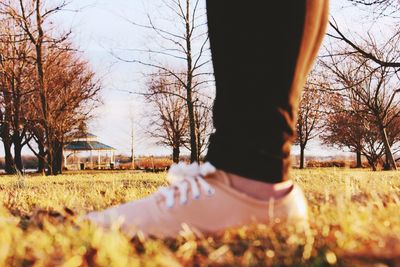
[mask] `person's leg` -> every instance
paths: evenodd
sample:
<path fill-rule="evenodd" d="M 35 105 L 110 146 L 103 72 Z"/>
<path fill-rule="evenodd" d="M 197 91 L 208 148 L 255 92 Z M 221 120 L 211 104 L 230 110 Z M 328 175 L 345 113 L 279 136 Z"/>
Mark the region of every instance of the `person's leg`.
<path fill-rule="evenodd" d="M 207 0 L 207 7 L 209 31 L 217 91 L 214 109 L 214 124 L 216 131 L 211 137 L 209 149 L 206 159 L 219 169 L 248 178 L 264 182 L 275 183 L 287 180 L 290 166 L 290 151 L 295 132 L 296 118 L 300 93 L 317 53 L 324 35 L 328 17 L 328 0 L 307 0 L 273 1 L 266 3 L 262 1 L 228 1 Z"/>

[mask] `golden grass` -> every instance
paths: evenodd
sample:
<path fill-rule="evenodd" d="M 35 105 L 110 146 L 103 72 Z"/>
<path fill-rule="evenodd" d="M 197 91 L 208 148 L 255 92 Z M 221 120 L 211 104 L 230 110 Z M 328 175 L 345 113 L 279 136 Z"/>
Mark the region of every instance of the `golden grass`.
<path fill-rule="evenodd" d="M 224 234 L 200 239 L 195 237 L 188 231 L 184 231 L 178 238 L 164 240 L 136 238 L 129 240 L 116 229 L 106 231 L 85 223 L 76 223 L 77 216 L 92 210 L 98 210 L 113 205 L 146 196 L 165 183 L 165 174 L 97 173 L 75 174 L 52 177 L 35 176 L 31 177 L 0 176 L 0 200 L 4 203 L 4 207 L 0 212 L 0 266 L 190 266 L 194 265 L 201 266 L 400 266 L 400 172 L 372 172 L 365 170 L 333 169 L 315 169 L 311 170 L 294 170 L 292 176 L 303 187 L 309 201 L 310 211 L 310 230 L 299 232 L 294 226 L 282 225 L 267 226 L 257 225 L 227 230 Z"/>

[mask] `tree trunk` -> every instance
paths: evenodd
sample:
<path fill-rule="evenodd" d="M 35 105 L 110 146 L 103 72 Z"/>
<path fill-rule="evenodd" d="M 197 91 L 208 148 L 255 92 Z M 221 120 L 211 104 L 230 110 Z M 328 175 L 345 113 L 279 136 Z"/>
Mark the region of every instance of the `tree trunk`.
<path fill-rule="evenodd" d="M 186 39 L 186 50 L 187 72 L 187 79 L 186 84 L 187 98 L 186 98 L 188 110 L 189 122 L 190 137 L 191 157 L 191 162 L 199 161 L 199 157 L 197 135 L 197 131 L 195 115 L 194 106 L 192 97 L 193 71 L 192 46 L 191 41 L 192 32 L 192 28 L 191 30 L 192 24 L 191 20 L 196 18 L 191 18 L 190 7 L 190 1 L 188 0 L 186 2 L 186 21 L 185 25 L 186 31 L 185 37 Z"/>
<path fill-rule="evenodd" d="M 21 150 L 22 152 L 22 147 L 20 143 L 18 142 L 14 142 L 14 156 L 15 168 L 19 171 L 21 172 L 23 168 L 22 157 Z"/>
<path fill-rule="evenodd" d="M 194 106 L 192 100 L 192 94 L 191 89 L 189 90 L 188 88 L 187 93 L 187 102 L 189 119 L 190 137 L 191 158 L 191 162 L 199 161 L 198 155 L 199 155 L 198 151 L 197 130 L 194 111 Z"/>
<path fill-rule="evenodd" d="M 52 165 L 52 175 L 55 175 L 62 174 L 63 156 L 63 147 L 62 142 L 56 141 L 55 141 L 52 143 L 53 159 L 51 163 Z"/>
<path fill-rule="evenodd" d="M 390 168 L 394 170 L 397 170 L 397 168 L 395 160 L 392 153 L 390 144 L 389 143 L 385 127 L 381 126 L 380 129 L 382 140 L 384 144 L 385 150 L 386 161 L 391 165 Z"/>
<path fill-rule="evenodd" d="M 11 151 L 11 143 L 9 139 L 9 138 L 3 136 L 2 141 L 3 139 L 3 144 L 5 155 L 5 166 L 4 166 L 6 174 L 14 174 L 16 171 L 14 163 L 14 160 Z"/>
<path fill-rule="evenodd" d="M 17 170 L 21 172 L 23 169 L 23 165 L 21 152 L 23 147 L 22 143 L 24 134 L 21 128 L 21 124 L 20 111 L 21 107 L 20 102 L 21 99 L 20 88 L 21 83 L 19 81 L 20 79 L 14 80 L 13 78 L 11 86 L 13 92 L 13 118 L 14 116 L 13 123 L 13 132 L 12 139 L 14 147 L 14 159 L 15 165 Z"/>
<path fill-rule="evenodd" d="M 173 150 L 173 156 L 172 154 L 173 161 L 174 163 L 178 163 L 179 161 L 180 152 L 180 148 L 178 147 L 174 147 Z"/>
<path fill-rule="evenodd" d="M 372 169 L 372 171 L 377 171 L 377 166 L 376 162 L 370 161 L 369 160 L 369 164 Z"/>
<path fill-rule="evenodd" d="M 38 154 L 38 168 L 37 172 L 40 173 L 44 173 L 45 171 L 45 161 L 46 153 L 43 145 L 42 144 L 38 144 L 39 153 Z"/>
<path fill-rule="evenodd" d="M 378 162 L 378 158 L 370 157 L 372 156 L 365 155 L 367 159 L 368 163 L 372 170 L 373 171 L 377 171 L 377 167 L 378 163 L 376 162 Z"/>
<path fill-rule="evenodd" d="M 53 169 L 53 154 L 51 145 L 49 146 L 47 146 L 46 165 L 47 168 L 46 173 L 48 175 L 52 175 L 54 174 Z"/>
<path fill-rule="evenodd" d="M 362 155 L 360 150 L 357 150 L 356 153 L 356 164 L 355 168 L 362 168 Z"/>
<path fill-rule="evenodd" d="M 198 115 L 196 117 L 196 129 L 197 139 L 196 137 L 197 145 L 197 162 L 200 162 L 202 149 L 201 138 L 200 123 Z"/>
<path fill-rule="evenodd" d="M 11 150 L 12 143 L 11 136 L 10 131 L 11 133 L 11 126 L 10 124 L 12 120 L 12 112 L 10 108 L 10 105 L 5 105 L 4 115 L 2 116 L 1 135 L 5 152 L 5 172 L 8 174 L 15 174 L 16 172 L 14 159 Z M 1 88 L 5 91 L 3 91 L 4 102 L 6 103 L 10 103 L 12 102 L 11 93 L 5 88 Z"/>
<path fill-rule="evenodd" d="M 52 176 L 53 172 L 53 161 L 54 155 L 53 151 L 52 146 L 53 137 L 50 128 L 51 123 L 49 116 L 48 107 L 47 90 L 45 84 L 45 77 L 43 65 L 43 55 L 42 46 L 44 38 L 44 34 L 42 26 L 43 20 L 42 16 L 40 12 L 41 2 L 40 0 L 36 0 L 36 5 L 35 9 L 37 34 L 39 36 L 34 41 L 36 56 L 36 67 L 39 84 L 39 93 L 40 101 L 42 112 L 43 119 L 42 124 L 45 134 L 47 150 L 47 174 Z"/>
<path fill-rule="evenodd" d="M 304 165 L 305 161 L 304 158 L 304 154 L 305 146 L 300 146 L 300 169 L 304 169 Z"/>

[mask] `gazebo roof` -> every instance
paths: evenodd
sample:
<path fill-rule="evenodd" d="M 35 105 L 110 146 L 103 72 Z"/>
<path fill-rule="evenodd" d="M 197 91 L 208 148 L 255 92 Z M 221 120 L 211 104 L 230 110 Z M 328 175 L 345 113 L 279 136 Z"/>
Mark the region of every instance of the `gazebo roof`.
<path fill-rule="evenodd" d="M 91 133 L 87 132 L 81 132 L 77 134 L 74 137 L 74 139 L 78 139 L 89 138 L 94 139 L 92 138 L 97 138 L 97 136 Z"/>
<path fill-rule="evenodd" d="M 112 147 L 97 141 L 71 141 L 73 142 L 69 142 L 64 148 L 64 150 L 73 151 L 92 151 L 111 150 L 116 150 L 116 149 Z"/>

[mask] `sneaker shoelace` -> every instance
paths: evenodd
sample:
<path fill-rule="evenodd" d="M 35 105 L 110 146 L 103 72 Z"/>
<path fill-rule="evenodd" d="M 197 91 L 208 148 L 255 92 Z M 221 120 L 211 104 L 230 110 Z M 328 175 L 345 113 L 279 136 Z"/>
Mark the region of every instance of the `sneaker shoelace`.
<path fill-rule="evenodd" d="M 171 166 L 167 175 L 167 180 L 171 185 L 168 187 L 161 188 L 159 191 L 165 198 L 166 206 L 171 209 L 175 204 L 175 193 L 177 189 L 179 193 L 179 203 L 182 205 L 186 204 L 188 200 L 188 196 L 189 188 L 191 189 L 192 197 L 194 199 L 200 199 L 201 190 L 205 192 L 208 197 L 214 194 L 215 190 L 210 184 L 205 181 L 204 177 L 207 175 L 216 171 L 216 169 L 213 165 L 208 162 L 201 165 L 197 163 L 193 163 L 189 165 L 182 163 L 175 164 Z"/>

